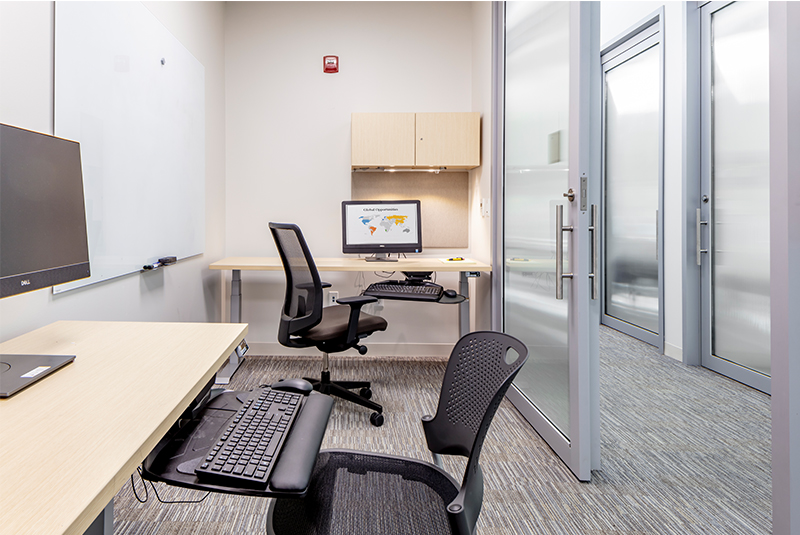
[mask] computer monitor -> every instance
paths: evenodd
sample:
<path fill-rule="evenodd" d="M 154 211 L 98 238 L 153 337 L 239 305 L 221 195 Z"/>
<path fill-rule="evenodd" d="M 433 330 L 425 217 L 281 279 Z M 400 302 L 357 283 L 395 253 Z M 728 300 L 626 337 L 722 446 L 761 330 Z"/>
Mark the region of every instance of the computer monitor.
<path fill-rule="evenodd" d="M 6 297 L 84 278 L 90 276 L 88 244 L 81 163 L 80 144 L 76 142 L 0 123 L 0 298 Z"/>
<path fill-rule="evenodd" d="M 343 253 L 370 254 L 376 255 L 365 259 L 369 261 L 397 261 L 388 257 L 389 253 L 420 253 L 422 249 L 422 240 L 420 200 L 399 200 L 397 201 L 342 201 L 342 221 Z"/>

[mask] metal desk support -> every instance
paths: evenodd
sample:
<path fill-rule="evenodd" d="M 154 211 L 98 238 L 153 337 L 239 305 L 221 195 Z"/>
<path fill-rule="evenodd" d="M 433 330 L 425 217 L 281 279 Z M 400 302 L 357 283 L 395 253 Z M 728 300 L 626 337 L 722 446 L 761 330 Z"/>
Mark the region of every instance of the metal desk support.
<path fill-rule="evenodd" d="M 233 268 L 232 273 L 231 287 L 230 308 L 230 323 L 241 323 L 242 308 L 241 279 L 241 270 Z M 217 373 L 215 383 L 223 385 L 229 384 L 233 375 L 244 361 L 243 357 L 240 358 L 235 349 L 231 354 L 225 367 Z"/>
<path fill-rule="evenodd" d="M 462 337 L 470 332 L 469 301 L 469 293 L 468 278 L 479 277 L 481 272 L 477 271 L 461 271 L 459 274 L 459 294 L 467 297 L 468 298 L 458 305 L 459 321 L 459 336 Z"/>

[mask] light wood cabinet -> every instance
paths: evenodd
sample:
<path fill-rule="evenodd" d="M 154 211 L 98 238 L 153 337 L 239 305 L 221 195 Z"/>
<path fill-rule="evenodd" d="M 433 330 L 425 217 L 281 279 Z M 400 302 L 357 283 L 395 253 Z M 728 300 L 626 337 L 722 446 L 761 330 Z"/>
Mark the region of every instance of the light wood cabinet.
<path fill-rule="evenodd" d="M 480 165 L 480 113 L 417 113 L 415 119 L 415 166 L 420 167 L 424 166 L 435 167 L 462 168 L 467 169 L 476 167 Z"/>
<path fill-rule="evenodd" d="M 351 167 L 407 167 L 414 166 L 415 160 L 415 113 L 353 113 L 351 120 Z"/>
<path fill-rule="evenodd" d="M 480 165 L 480 114 L 476 112 L 460 113 L 353 113 L 351 123 L 351 168 L 387 167 L 426 168 L 472 169 Z"/>

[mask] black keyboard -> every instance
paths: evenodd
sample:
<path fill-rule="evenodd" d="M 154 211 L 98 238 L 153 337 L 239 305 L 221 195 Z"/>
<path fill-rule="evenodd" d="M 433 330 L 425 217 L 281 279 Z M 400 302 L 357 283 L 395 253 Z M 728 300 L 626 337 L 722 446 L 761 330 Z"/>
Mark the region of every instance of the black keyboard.
<path fill-rule="evenodd" d="M 203 462 L 194 470 L 200 480 L 232 486 L 244 486 L 265 488 L 286 436 L 299 411 L 303 395 L 297 393 L 278 391 L 267 388 L 254 389 L 228 427 L 219 434 Z"/>
<path fill-rule="evenodd" d="M 441 297 L 443 289 L 440 285 L 429 283 L 409 283 L 405 281 L 389 281 L 385 282 L 370 284 L 363 294 L 380 298 L 426 301 L 438 301 Z"/>

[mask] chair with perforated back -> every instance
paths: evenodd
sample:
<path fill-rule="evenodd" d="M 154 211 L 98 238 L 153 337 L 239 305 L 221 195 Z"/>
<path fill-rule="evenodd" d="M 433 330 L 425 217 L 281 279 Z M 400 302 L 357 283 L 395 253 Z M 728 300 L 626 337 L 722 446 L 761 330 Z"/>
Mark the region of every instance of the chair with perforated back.
<path fill-rule="evenodd" d="M 355 534 L 430 535 L 449 534 L 472 535 L 482 507 L 483 491 L 483 474 L 478 462 L 484 439 L 492 419 L 513 379 L 527 359 L 528 351 L 523 343 L 509 335 L 493 332 L 475 332 L 464 336 L 453 349 L 446 370 L 435 417 L 422 417 L 423 430 L 436 464 L 402 457 L 349 450 L 323 450 L 318 456 L 308 493 L 303 499 L 275 499 L 270 505 L 267 522 L 267 532 L 273 535 L 348 535 Z M 460 455 L 468 458 L 461 485 L 442 468 L 440 454 Z"/>
<path fill-rule="evenodd" d="M 387 324 L 384 318 L 360 312 L 365 304 L 377 301 L 374 297 L 356 296 L 337 299 L 340 305 L 323 307 L 323 289 L 332 286 L 322 281 L 299 226 L 293 224 L 269 223 L 269 227 L 274 239 L 283 265 L 286 278 L 286 293 L 279 326 L 278 340 L 282 345 L 293 348 L 316 347 L 323 353 L 323 367 L 320 379 L 304 378 L 312 383 L 313 388 L 325 394 L 336 396 L 373 410 L 369 421 L 376 426 L 383 425 L 383 407 L 370 400 L 372 394 L 369 381 L 330 381 L 329 353 L 340 352 L 354 347 L 362 356 L 368 349 L 359 341 L 374 332 L 386 330 Z M 359 395 L 349 390 L 356 388 L 360 389 Z"/>

